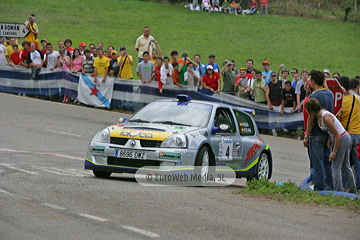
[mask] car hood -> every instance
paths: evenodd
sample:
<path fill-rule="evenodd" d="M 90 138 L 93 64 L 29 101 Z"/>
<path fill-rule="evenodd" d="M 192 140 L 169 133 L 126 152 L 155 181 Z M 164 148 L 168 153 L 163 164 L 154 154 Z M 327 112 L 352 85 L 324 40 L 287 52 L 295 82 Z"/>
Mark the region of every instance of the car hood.
<path fill-rule="evenodd" d="M 192 127 L 176 125 L 158 124 L 131 123 L 124 123 L 120 124 L 109 126 L 110 133 L 110 137 L 130 138 L 135 139 L 142 139 L 162 141 L 174 134 L 181 133 L 186 133 L 191 132 L 195 130 L 203 129 L 203 127 Z"/>

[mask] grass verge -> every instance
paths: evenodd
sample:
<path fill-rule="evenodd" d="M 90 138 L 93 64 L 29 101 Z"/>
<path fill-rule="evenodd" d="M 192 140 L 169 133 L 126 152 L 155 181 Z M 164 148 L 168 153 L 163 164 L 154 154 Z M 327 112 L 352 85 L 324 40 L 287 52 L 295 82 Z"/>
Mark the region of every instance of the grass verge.
<path fill-rule="evenodd" d="M 252 181 L 248 182 L 246 187 L 240 190 L 240 194 L 247 194 L 261 196 L 268 198 L 274 199 L 280 201 L 287 201 L 297 203 L 312 205 L 316 204 L 317 205 L 340 206 L 346 209 L 351 210 L 360 211 L 360 200 L 345 197 L 335 196 L 328 195 L 324 196 L 318 194 L 317 191 L 310 191 L 300 190 L 296 184 L 290 181 L 282 185 L 278 185 L 274 182 L 264 179 L 256 180 L 258 179 L 253 179 Z"/>

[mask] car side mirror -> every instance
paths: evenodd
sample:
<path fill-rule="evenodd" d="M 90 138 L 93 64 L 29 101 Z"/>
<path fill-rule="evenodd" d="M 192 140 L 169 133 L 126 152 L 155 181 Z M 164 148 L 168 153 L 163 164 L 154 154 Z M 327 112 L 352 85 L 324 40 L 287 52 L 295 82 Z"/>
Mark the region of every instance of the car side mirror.
<path fill-rule="evenodd" d="M 128 118 L 119 118 L 119 123 L 123 123 L 128 121 Z"/>
<path fill-rule="evenodd" d="M 212 129 L 212 134 L 221 133 L 229 133 L 230 131 L 230 126 L 225 124 L 221 124 L 217 127 L 213 126 Z"/>

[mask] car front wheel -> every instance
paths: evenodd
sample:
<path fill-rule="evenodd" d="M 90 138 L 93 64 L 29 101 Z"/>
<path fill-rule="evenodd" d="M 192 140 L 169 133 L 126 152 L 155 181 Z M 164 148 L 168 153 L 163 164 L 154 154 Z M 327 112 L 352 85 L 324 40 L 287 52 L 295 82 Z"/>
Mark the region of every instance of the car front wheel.
<path fill-rule="evenodd" d="M 195 165 L 196 165 L 195 173 L 199 176 L 201 175 L 201 182 L 202 184 L 206 184 L 207 180 L 210 177 L 208 176 L 213 176 L 212 170 L 210 167 L 210 158 L 211 154 L 208 147 L 207 146 L 203 146 L 199 151 L 197 156 Z"/>
<path fill-rule="evenodd" d="M 93 169 L 93 173 L 96 177 L 101 178 L 109 178 L 111 174 L 111 172 L 102 171 L 94 170 Z"/>

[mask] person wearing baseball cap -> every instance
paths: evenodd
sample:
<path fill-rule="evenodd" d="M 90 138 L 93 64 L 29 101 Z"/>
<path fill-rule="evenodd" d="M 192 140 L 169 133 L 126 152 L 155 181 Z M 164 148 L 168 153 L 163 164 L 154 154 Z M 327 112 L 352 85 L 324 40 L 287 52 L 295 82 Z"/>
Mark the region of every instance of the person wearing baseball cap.
<path fill-rule="evenodd" d="M 324 71 L 323 71 L 326 79 L 329 78 L 330 78 L 330 70 L 328 69 L 324 69 Z"/>
<path fill-rule="evenodd" d="M 83 55 L 84 55 L 84 52 L 86 45 L 84 42 L 80 42 L 79 45 L 80 54 Z"/>
<path fill-rule="evenodd" d="M 111 56 L 109 70 L 110 76 L 112 76 L 117 77 L 119 73 L 119 68 L 117 51 L 116 50 L 112 50 L 111 52 Z"/>
<path fill-rule="evenodd" d="M 221 85 L 220 84 L 221 80 L 220 75 L 218 72 L 215 72 L 213 66 L 209 64 L 207 64 L 206 68 L 205 66 L 206 72 L 203 76 L 202 82 L 202 86 L 201 90 L 199 87 L 199 92 L 209 95 L 213 95 L 214 92 L 220 92 Z"/>
<path fill-rule="evenodd" d="M 262 66 L 263 64 L 264 72 L 262 72 L 262 77 L 264 80 L 267 85 L 271 80 L 270 75 L 272 72 L 273 71 L 269 70 L 270 63 L 267 61 L 263 61 Z"/>

